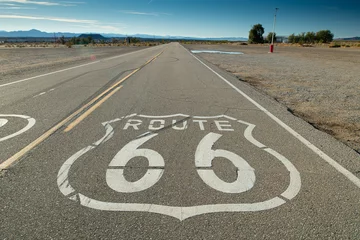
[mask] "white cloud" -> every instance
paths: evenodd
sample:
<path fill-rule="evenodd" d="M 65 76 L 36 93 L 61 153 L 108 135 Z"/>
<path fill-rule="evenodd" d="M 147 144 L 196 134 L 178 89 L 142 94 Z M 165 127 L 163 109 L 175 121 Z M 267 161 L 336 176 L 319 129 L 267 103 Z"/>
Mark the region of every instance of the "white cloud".
<path fill-rule="evenodd" d="M 145 15 L 152 16 L 167 15 L 172 15 L 168 13 L 154 12 L 141 12 L 130 10 L 121 10 L 123 11 L 119 11 L 119 12 L 127 14 L 138 15 Z"/>
<path fill-rule="evenodd" d="M 131 11 L 119 11 L 119 12 L 127 14 L 138 15 L 146 15 L 153 16 L 157 16 L 160 14 L 156 13 L 143 12 Z"/>
<path fill-rule="evenodd" d="M 65 3 L 74 4 L 84 4 L 87 2 L 83 2 L 69 1 L 61 1 L 61 3 Z"/>
<path fill-rule="evenodd" d="M 44 20 L 61 22 L 74 23 L 94 24 L 96 24 L 98 23 L 98 21 L 94 20 L 90 20 L 72 19 L 66 18 L 48 17 L 29 16 L 19 15 L 0 15 L 0 19 L 20 19 L 39 20 Z"/>
<path fill-rule="evenodd" d="M 51 21 L 67 23 L 71 23 L 71 25 L 67 24 L 63 26 L 70 26 L 77 27 L 77 31 L 81 32 L 83 29 L 87 29 L 91 31 L 91 32 L 114 33 L 120 33 L 127 27 L 125 24 L 117 22 L 118 23 L 102 22 L 95 20 L 86 20 L 82 19 L 64 18 L 54 17 L 38 16 L 18 15 L 12 14 L 14 15 L 6 14 L 0 14 L 0 19 L 15 19 L 36 20 Z"/>
<path fill-rule="evenodd" d="M 77 32 L 84 32 L 86 28 L 87 33 L 88 32 L 107 33 L 122 33 L 126 27 L 125 26 L 119 27 L 112 26 L 108 25 L 94 24 L 84 25 L 76 24 L 72 24 L 74 25 L 69 25 L 76 28 L 74 30 Z"/>
<path fill-rule="evenodd" d="M 13 6 L 5 7 L 1 7 L 0 5 L 0 9 L 5 10 L 21 10 L 28 9 L 26 10 L 30 9 L 34 10 L 32 9 L 36 9 L 38 8 L 27 7 Z"/>
<path fill-rule="evenodd" d="M 0 3 L 5 3 L 12 4 L 10 3 L 27 4 L 39 5 L 46 6 L 76 6 L 76 4 L 82 4 L 85 2 L 65 2 L 67 1 L 61 2 L 53 2 L 43 1 L 25 0 L 0 0 Z"/>

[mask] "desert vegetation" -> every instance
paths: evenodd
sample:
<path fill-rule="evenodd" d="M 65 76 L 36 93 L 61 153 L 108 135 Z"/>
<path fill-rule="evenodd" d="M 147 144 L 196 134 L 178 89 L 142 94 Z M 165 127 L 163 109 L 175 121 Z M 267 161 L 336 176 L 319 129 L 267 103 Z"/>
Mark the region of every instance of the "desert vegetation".
<path fill-rule="evenodd" d="M 333 42 L 334 38 L 334 34 L 329 30 L 321 30 L 317 32 L 304 32 L 296 35 L 295 33 L 290 35 L 288 38 L 288 43 L 304 45 L 305 44 L 328 44 Z M 269 43 L 272 41 L 273 33 L 271 32 L 264 38 L 265 29 L 261 24 L 257 24 L 253 26 L 249 32 L 249 38 L 248 42 L 252 44 L 258 44 Z M 334 48 L 343 46 L 338 43 L 334 43 L 329 46 Z M 350 47 L 355 45 L 345 44 L 345 47 Z M 276 43 L 276 32 L 274 35 L 274 40 Z"/>
<path fill-rule="evenodd" d="M 309 32 L 305 33 L 305 32 L 298 34 L 299 35 L 292 34 L 289 36 L 288 41 L 290 43 L 297 43 L 302 44 L 306 43 L 310 44 L 319 43 L 330 43 L 333 41 L 334 35 L 330 30 L 322 30 L 315 33 L 316 32 Z"/>

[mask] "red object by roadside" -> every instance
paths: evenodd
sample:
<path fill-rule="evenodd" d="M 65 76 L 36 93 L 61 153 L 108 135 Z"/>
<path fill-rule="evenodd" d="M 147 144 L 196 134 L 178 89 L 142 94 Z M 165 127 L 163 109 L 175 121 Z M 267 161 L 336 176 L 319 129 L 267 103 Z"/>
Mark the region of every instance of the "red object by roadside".
<path fill-rule="evenodd" d="M 270 46 L 270 53 L 273 53 L 274 51 L 274 45 L 272 43 Z"/>

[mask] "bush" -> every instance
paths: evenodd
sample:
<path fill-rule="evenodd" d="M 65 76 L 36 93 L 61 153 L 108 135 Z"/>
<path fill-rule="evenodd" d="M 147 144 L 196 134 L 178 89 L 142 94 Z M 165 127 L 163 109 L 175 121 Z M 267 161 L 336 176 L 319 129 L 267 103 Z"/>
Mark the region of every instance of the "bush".
<path fill-rule="evenodd" d="M 322 30 L 316 33 L 316 38 L 318 41 L 322 40 L 324 44 L 325 43 L 329 43 L 333 41 L 334 35 L 330 30 Z"/>
<path fill-rule="evenodd" d="M 263 35 L 265 31 L 262 25 L 261 24 L 257 24 L 253 26 L 249 33 L 249 42 L 252 43 L 258 44 L 259 43 L 264 43 L 264 40 Z"/>
<path fill-rule="evenodd" d="M 271 32 L 267 35 L 266 39 L 268 43 L 271 43 L 272 41 L 273 33 Z M 274 37 L 274 43 L 275 43 L 277 39 L 276 34 L 275 32 Z"/>
<path fill-rule="evenodd" d="M 288 39 L 289 43 L 298 43 L 302 44 L 307 43 L 313 43 L 318 42 L 319 44 L 326 43 L 331 43 L 333 40 L 334 34 L 332 34 L 330 30 L 322 30 L 318 32 L 317 33 L 313 32 L 302 33 L 297 35 L 293 34 L 290 35 Z"/>
<path fill-rule="evenodd" d="M 307 32 L 305 36 L 305 42 L 308 43 L 315 43 L 316 41 L 316 33 L 314 32 Z"/>
<path fill-rule="evenodd" d="M 331 45 L 330 44 L 329 48 L 339 48 L 342 46 L 338 43 L 335 43 Z"/>
<path fill-rule="evenodd" d="M 65 45 L 69 48 L 72 48 L 73 43 L 71 41 L 68 41 L 68 43 L 67 41 Z"/>

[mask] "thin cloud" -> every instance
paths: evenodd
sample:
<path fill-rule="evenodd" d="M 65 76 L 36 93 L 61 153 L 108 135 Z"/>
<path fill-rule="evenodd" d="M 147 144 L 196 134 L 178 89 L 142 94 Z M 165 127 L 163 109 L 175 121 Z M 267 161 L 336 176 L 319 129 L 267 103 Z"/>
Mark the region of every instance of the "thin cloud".
<path fill-rule="evenodd" d="M 154 12 L 141 12 L 129 10 L 121 10 L 123 11 L 119 11 L 119 12 L 127 14 L 136 15 L 143 15 L 152 16 L 167 15 L 172 15 L 168 13 Z"/>
<path fill-rule="evenodd" d="M 94 24 L 98 24 L 98 21 L 94 20 L 90 20 L 72 19 L 66 18 L 48 17 L 29 16 L 19 15 L 0 15 L 0 19 L 20 19 L 39 20 L 43 20 L 60 22 L 75 23 Z"/>
<path fill-rule="evenodd" d="M 9 7 L 0 7 L 0 9 L 5 10 L 28 10 L 30 9 L 33 10 L 38 8 L 27 7 L 15 6 L 11 6 Z"/>
<path fill-rule="evenodd" d="M 95 32 L 110 33 L 119 33 L 123 32 L 123 30 L 127 27 L 116 27 L 108 25 L 96 24 L 85 25 L 77 24 L 73 24 L 69 26 L 84 29 L 91 30 L 91 32 Z"/>
<path fill-rule="evenodd" d="M 24 0 L 0 0 L 0 3 L 5 3 L 12 4 L 10 3 L 27 4 L 37 5 L 48 6 L 76 6 L 76 4 L 81 4 L 84 2 L 54 2 L 42 1 Z"/>
<path fill-rule="evenodd" d="M 119 12 L 127 14 L 138 15 L 144 15 L 153 16 L 157 16 L 160 14 L 154 13 L 145 12 L 129 11 L 119 11 Z"/>
<path fill-rule="evenodd" d="M 147 3 L 150 4 L 155 0 L 151 0 Z"/>
<path fill-rule="evenodd" d="M 61 1 L 61 3 L 75 4 L 86 4 L 86 2 L 82 2 L 68 1 Z"/>

